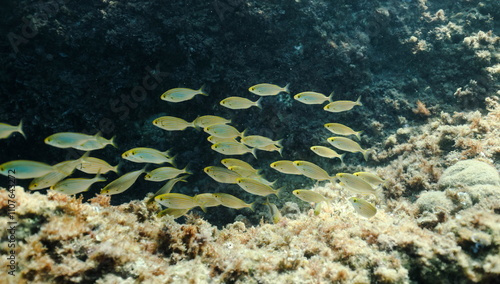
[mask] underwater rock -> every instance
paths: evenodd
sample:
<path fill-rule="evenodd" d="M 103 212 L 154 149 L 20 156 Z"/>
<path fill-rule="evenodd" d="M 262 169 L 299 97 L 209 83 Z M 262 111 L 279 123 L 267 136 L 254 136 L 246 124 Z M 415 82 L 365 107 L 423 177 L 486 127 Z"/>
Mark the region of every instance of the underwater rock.
<path fill-rule="evenodd" d="M 459 185 L 465 186 L 486 185 L 500 186 L 500 176 L 497 170 L 493 167 L 483 162 L 475 160 L 467 160 L 459 162 L 445 170 L 438 182 L 439 187 L 443 189 L 450 187 L 455 187 Z"/>

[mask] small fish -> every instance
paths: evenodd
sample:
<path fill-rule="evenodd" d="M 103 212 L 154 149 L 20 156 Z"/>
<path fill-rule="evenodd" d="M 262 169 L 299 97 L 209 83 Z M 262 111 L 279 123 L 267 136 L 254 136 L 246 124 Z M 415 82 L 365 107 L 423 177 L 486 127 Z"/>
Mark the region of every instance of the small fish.
<path fill-rule="evenodd" d="M 121 193 L 125 191 L 131 187 L 136 181 L 141 174 L 145 172 L 145 168 L 143 168 L 143 169 L 127 173 L 121 176 L 107 185 L 103 188 L 101 190 L 100 194 L 105 195 L 112 195 Z"/>
<path fill-rule="evenodd" d="M 156 216 L 160 218 L 166 215 L 170 215 L 175 219 L 176 219 L 183 216 L 189 212 L 190 210 L 190 208 L 186 209 L 179 209 L 171 208 L 167 208 L 163 210 L 159 212 L 158 212 Z"/>
<path fill-rule="evenodd" d="M 0 165 L 0 174 L 7 176 L 11 175 L 18 179 L 28 179 L 40 177 L 54 171 L 53 167 L 47 164 L 35 161 L 25 160 L 13 160 L 15 161 L 10 161 Z"/>
<path fill-rule="evenodd" d="M 289 92 L 289 85 L 288 83 L 285 87 L 281 87 L 273 84 L 263 83 L 262 84 L 258 84 L 250 87 L 248 90 L 252 93 L 256 95 L 263 96 L 273 96 L 277 95 L 282 92 L 290 93 Z"/>
<path fill-rule="evenodd" d="M 249 193 L 256 195 L 262 196 L 266 196 L 271 194 L 275 194 L 278 198 L 278 195 L 281 189 L 275 190 L 269 186 L 259 182 L 253 179 L 247 178 L 238 178 L 237 177 L 236 182 L 241 188 Z"/>
<path fill-rule="evenodd" d="M 258 178 L 260 178 L 259 171 L 249 169 L 245 167 L 237 166 L 229 166 L 227 169 L 234 172 L 238 173 L 241 177 L 257 179 Z"/>
<path fill-rule="evenodd" d="M 267 137 L 256 135 L 251 135 L 247 136 L 242 136 L 240 142 L 250 147 L 263 147 L 271 145 L 275 145 L 279 147 L 282 147 L 282 140 L 273 141 L 273 140 Z"/>
<path fill-rule="evenodd" d="M 176 183 L 181 181 L 184 182 L 188 182 L 184 179 L 187 178 L 187 175 L 185 175 L 170 180 L 157 191 L 147 202 L 147 204 L 149 204 L 153 202 L 155 197 L 162 194 L 170 193 Z"/>
<path fill-rule="evenodd" d="M 81 133 L 69 132 L 62 132 L 51 135 L 44 139 L 44 143 L 54 147 L 61 148 L 70 148 L 75 147 L 81 145 L 87 141 L 92 140 L 96 141 L 96 136 L 101 134 L 99 133 L 93 136 Z"/>
<path fill-rule="evenodd" d="M 224 142 L 237 142 L 235 138 L 223 138 L 211 135 L 211 136 L 208 137 L 207 140 L 208 141 L 212 144 L 214 144 Z"/>
<path fill-rule="evenodd" d="M 223 206 L 231 208 L 236 209 L 248 208 L 254 211 L 254 202 L 249 204 L 246 203 L 242 200 L 232 195 L 224 193 L 213 193 L 213 196 L 220 201 Z"/>
<path fill-rule="evenodd" d="M 319 202 L 321 203 L 316 203 L 316 205 L 314 211 L 314 215 L 316 216 L 320 214 L 322 207 L 324 203 L 325 202 Z"/>
<path fill-rule="evenodd" d="M 88 191 L 90 187 L 93 183 L 105 181 L 107 180 L 103 177 L 101 177 L 99 172 L 95 177 L 91 179 L 81 178 L 72 178 L 63 180 L 50 187 L 50 189 L 55 191 L 69 195 L 72 195 Z"/>
<path fill-rule="evenodd" d="M 246 153 L 251 153 L 257 160 L 256 152 L 256 148 L 251 149 L 244 145 L 238 142 L 222 142 L 211 145 L 211 148 L 216 151 L 222 154 L 227 155 L 242 155 Z"/>
<path fill-rule="evenodd" d="M 28 189 L 33 190 L 38 190 L 51 187 L 68 176 L 70 174 L 66 174 L 56 170 L 54 171 L 49 173 L 43 176 L 33 179 L 29 185 Z M 56 166 L 55 164 L 54 167 Z"/>
<path fill-rule="evenodd" d="M 221 160 L 221 162 L 226 168 L 229 168 L 231 166 L 237 166 L 256 172 L 258 172 L 258 170 L 254 168 L 249 164 L 248 163 L 238 159 L 231 158 L 228 158 Z"/>
<path fill-rule="evenodd" d="M 186 173 L 186 174 L 190 174 L 192 173 L 187 170 L 187 166 L 183 169 L 179 169 L 172 167 L 163 167 L 155 169 L 145 175 L 145 180 L 159 182 L 175 178 L 180 175 Z"/>
<path fill-rule="evenodd" d="M 378 176 L 372 173 L 366 172 L 357 172 L 352 174 L 360 178 L 371 185 L 376 187 L 377 186 L 381 184 L 385 184 L 387 182 Z"/>
<path fill-rule="evenodd" d="M 327 97 L 323 94 L 315 92 L 307 91 L 309 92 L 304 92 L 294 95 L 294 99 L 302 103 L 307 104 L 322 104 L 326 101 L 331 101 L 332 95 L 333 97 L 333 92 L 331 93 L 329 97 Z"/>
<path fill-rule="evenodd" d="M 352 205 L 357 213 L 366 218 L 370 218 L 374 216 L 377 212 L 377 210 L 375 206 L 368 202 L 362 199 L 356 197 L 352 197 L 348 199 Z"/>
<path fill-rule="evenodd" d="M 220 124 L 228 124 L 232 121 L 218 116 L 210 115 L 206 115 L 204 116 L 200 116 L 196 118 L 193 122 L 194 125 L 201 128 L 205 128 L 209 126 Z"/>
<path fill-rule="evenodd" d="M 12 133 L 18 132 L 19 133 L 26 139 L 26 137 L 22 129 L 22 119 L 19 124 L 20 125 L 14 126 L 4 123 L 0 123 L 0 139 L 4 139 L 9 137 Z"/>
<path fill-rule="evenodd" d="M 204 172 L 208 174 L 211 178 L 220 183 L 237 184 L 236 180 L 241 177 L 241 175 L 235 172 L 225 168 L 214 166 L 204 167 Z"/>
<path fill-rule="evenodd" d="M 333 158 L 338 158 L 340 159 L 342 164 L 344 163 L 343 160 L 344 155 L 345 157 L 345 153 L 340 155 L 334 150 L 327 147 L 321 146 L 312 146 L 310 149 L 315 153 L 320 156 L 332 159 Z"/>
<path fill-rule="evenodd" d="M 168 163 L 174 165 L 174 157 L 168 156 L 169 150 L 162 152 L 158 150 L 151 148 L 137 147 L 139 148 L 134 148 L 127 151 L 122 154 L 122 158 L 136 163 L 150 163 L 159 164 Z"/>
<path fill-rule="evenodd" d="M 118 169 L 119 165 L 113 166 L 101 159 L 93 157 L 87 157 L 82 160 L 82 161 L 76 168 L 79 170 L 88 174 L 96 174 L 99 172 L 103 174 L 108 172 L 111 171 L 117 173 L 118 173 Z"/>
<path fill-rule="evenodd" d="M 327 123 L 323 126 L 333 133 L 339 135 L 347 136 L 351 135 L 355 135 L 359 141 L 360 139 L 361 141 L 360 134 L 364 131 L 355 131 L 349 127 L 339 123 Z"/>
<path fill-rule="evenodd" d="M 324 107 L 325 111 L 337 113 L 338 112 L 342 112 L 350 110 L 355 106 L 362 106 L 362 104 L 360 101 L 361 97 L 362 96 L 358 97 L 357 101 L 349 101 L 345 100 L 335 101 L 328 104 Z"/>
<path fill-rule="evenodd" d="M 230 109 L 247 109 L 253 106 L 255 106 L 259 108 L 263 108 L 261 106 L 261 102 L 262 98 L 260 98 L 256 101 L 255 102 L 245 98 L 241 97 L 236 97 L 232 96 L 234 97 L 230 97 L 223 99 L 220 103 L 220 105 Z"/>
<path fill-rule="evenodd" d="M 209 126 L 205 128 L 204 129 L 205 132 L 217 137 L 224 138 L 234 138 L 242 136 L 242 132 L 238 131 L 237 129 L 232 126 L 224 124 L 219 124 L 215 125 Z"/>
<path fill-rule="evenodd" d="M 331 180 L 334 178 L 329 176 L 327 172 L 320 167 L 313 163 L 306 161 L 294 161 L 293 163 L 302 174 L 310 178 L 315 179 L 319 181 L 326 180 Z"/>
<path fill-rule="evenodd" d="M 159 195 L 155 197 L 155 201 L 164 206 L 169 207 L 167 208 L 182 209 L 189 209 L 200 206 L 193 197 L 184 194 L 176 193 L 167 193 L 165 194 Z"/>
<path fill-rule="evenodd" d="M 212 193 L 202 193 L 204 194 L 200 194 L 196 195 L 193 197 L 198 204 L 203 205 L 203 207 L 213 207 L 221 205 L 221 203 L 218 199 L 214 197 Z"/>
<path fill-rule="evenodd" d="M 326 140 L 333 146 L 341 150 L 354 153 L 358 152 L 362 153 L 365 160 L 365 162 L 368 158 L 367 153 L 368 155 L 368 149 L 362 149 L 360 145 L 356 142 L 348 138 L 342 137 L 330 137 Z"/>
<path fill-rule="evenodd" d="M 292 193 L 297 197 L 302 200 L 308 202 L 318 203 L 323 202 L 328 202 L 329 200 L 319 193 L 315 192 L 316 191 L 301 189 L 297 189 L 299 190 L 294 190 Z"/>
<path fill-rule="evenodd" d="M 283 147 L 279 147 L 274 144 L 272 144 L 265 146 L 260 146 L 255 148 L 257 149 L 270 152 L 275 151 L 279 152 L 280 156 L 282 156 Z"/>
<path fill-rule="evenodd" d="M 86 151 L 91 151 L 100 149 L 104 148 L 108 145 L 112 145 L 113 147 L 117 148 L 116 144 L 115 144 L 114 140 L 117 136 L 114 136 L 110 139 L 106 139 L 102 137 L 100 133 L 98 133 L 91 139 L 86 141 L 81 144 L 73 146 L 72 148 L 79 150 Z"/>
<path fill-rule="evenodd" d="M 282 161 L 277 161 L 270 164 L 270 167 L 280 172 L 287 174 L 298 175 L 302 175 L 302 173 L 293 163 L 293 161 L 285 160 L 280 160 Z"/>
<path fill-rule="evenodd" d="M 185 101 L 190 100 L 195 96 L 199 94 L 206 96 L 208 96 L 208 95 L 203 89 L 204 85 L 201 88 L 197 90 L 186 88 L 177 88 L 171 89 L 163 93 L 160 97 L 162 100 L 176 103 Z"/>
<path fill-rule="evenodd" d="M 339 184 L 344 186 L 349 190 L 355 193 L 362 194 L 376 194 L 376 190 L 368 183 L 366 182 L 362 179 L 354 175 L 346 173 L 339 173 L 335 176 L 340 180 Z"/>
<path fill-rule="evenodd" d="M 189 127 L 197 128 L 196 127 L 193 121 L 190 123 L 183 119 L 175 117 L 169 116 L 163 116 L 153 120 L 152 124 L 162 129 L 169 131 L 180 131 L 184 130 Z"/>
<path fill-rule="evenodd" d="M 274 224 L 278 223 L 281 220 L 282 216 L 281 212 L 279 210 L 276 205 L 270 202 L 268 198 L 267 201 L 264 203 L 263 204 L 268 206 Z"/>

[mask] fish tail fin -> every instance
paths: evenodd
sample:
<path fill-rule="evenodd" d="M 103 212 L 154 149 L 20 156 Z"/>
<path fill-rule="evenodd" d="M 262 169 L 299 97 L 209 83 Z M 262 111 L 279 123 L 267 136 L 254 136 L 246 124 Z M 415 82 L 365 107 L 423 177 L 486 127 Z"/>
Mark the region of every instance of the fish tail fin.
<path fill-rule="evenodd" d="M 361 135 L 363 131 L 364 130 L 356 132 L 354 133 L 356 134 L 354 134 L 359 141 L 361 140 L 360 134 Z"/>
<path fill-rule="evenodd" d="M 333 90 L 329 96 L 328 95 L 328 100 L 330 103 L 333 102 L 332 100 L 334 93 L 334 92 Z"/>
<path fill-rule="evenodd" d="M 259 109 L 262 109 L 262 107 L 261 103 L 262 97 L 260 97 L 256 102 L 255 106 L 256 105 Z"/>
<path fill-rule="evenodd" d="M 343 159 L 346 153 L 344 153 L 340 155 L 339 158 L 341 161 L 341 165 L 344 166 L 345 164 Z"/>
<path fill-rule="evenodd" d="M 240 140 L 245 138 L 246 133 L 248 129 L 244 129 L 240 134 L 240 138 L 242 138 Z"/>
<path fill-rule="evenodd" d="M 365 161 L 369 161 L 368 160 L 369 149 L 366 149 L 362 151 L 363 156 L 365 160 Z"/>
<path fill-rule="evenodd" d="M 205 89 L 207 87 L 205 86 L 207 85 L 203 84 L 198 91 L 201 95 L 208 96 L 208 92 L 207 94 Z"/>
<path fill-rule="evenodd" d="M 183 170 L 185 173 L 190 175 L 193 174 L 188 168 L 190 165 L 190 163 L 188 163 Z"/>
<path fill-rule="evenodd" d="M 278 189 L 273 193 L 275 194 L 278 199 L 279 197 L 280 192 L 286 187 L 282 187 Z"/>
<path fill-rule="evenodd" d="M 251 203 L 248 207 L 250 209 L 254 212 L 255 212 L 256 201 L 255 203 L 255 201 Z"/>
<path fill-rule="evenodd" d="M 256 158 L 254 159 L 258 159 L 256 154 L 257 150 L 257 148 L 252 148 L 251 151 L 252 155 Z"/>
<path fill-rule="evenodd" d="M 114 148 L 118 148 L 118 146 L 117 146 L 115 141 L 116 137 L 116 135 L 115 135 L 109 140 L 110 146 L 111 144 Z"/>
<path fill-rule="evenodd" d="M 283 147 L 278 147 L 278 151 L 281 157 L 283 157 L 282 152 L 283 151 Z"/>
<path fill-rule="evenodd" d="M 290 83 L 287 83 L 285 87 L 283 89 L 284 92 L 289 93 L 290 93 L 289 89 Z"/>
<path fill-rule="evenodd" d="M 361 102 L 361 94 L 356 101 L 356 104 L 360 106 L 364 106 L 363 105 Z"/>
<path fill-rule="evenodd" d="M 282 144 L 283 139 L 279 139 L 281 140 L 276 141 L 275 145 L 281 148 L 283 147 Z"/>
<path fill-rule="evenodd" d="M 23 124 L 23 120 L 22 119 L 17 127 L 17 131 L 26 139 L 26 136 L 22 129 Z"/>
<path fill-rule="evenodd" d="M 175 160 L 178 155 L 179 154 L 176 154 L 172 157 L 171 157 L 169 162 L 172 166 L 177 167 L 175 161 Z"/>

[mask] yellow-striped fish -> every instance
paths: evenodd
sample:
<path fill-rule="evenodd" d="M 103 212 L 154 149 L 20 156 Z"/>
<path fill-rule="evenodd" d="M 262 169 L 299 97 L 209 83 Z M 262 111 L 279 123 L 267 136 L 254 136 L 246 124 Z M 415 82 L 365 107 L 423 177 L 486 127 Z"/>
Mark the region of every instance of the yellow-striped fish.
<path fill-rule="evenodd" d="M 100 132 L 93 136 L 81 133 L 69 132 L 62 132 L 51 135 L 44 139 L 44 143 L 54 147 L 61 148 L 70 148 L 75 147 L 81 145 L 87 141 L 91 140 L 95 141 L 97 136 L 100 136 Z"/>
<path fill-rule="evenodd" d="M 180 175 L 186 173 L 186 174 L 190 174 L 192 173 L 187 170 L 187 166 L 183 169 L 179 169 L 172 167 L 163 167 L 155 169 L 146 174 L 144 179 L 149 181 L 153 181 L 158 182 L 167 180 L 175 178 Z"/>
<path fill-rule="evenodd" d="M 236 182 L 241 188 L 249 193 L 256 195 L 262 196 L 266 196 L 271 194 L 275 194 L 278 198 L 278 195 L 281 189 L 275 190 L 269 186 L 250 178 L 238 178 L 237 177 Z"/>
<path fill-rule="evenodd" d="M 169 131 L 180 131 L 184 130 L 189 127 L 197 128 L 196 127 L 194 123 L 195 122 L 187 122 L 186 120 L 179 118 L 171 116 L 164 116 L 157 118 L 151 123 L 156 126 L 162 129 Z"/>
<path fill-rule="evenodd" d="M 122 154 L 122 158 L 136 163 L 150 163 L 159 164 L 168 163 L 174 165 L 174 157 L 169 157 L 169 150 L 162 152 L 158 150 L 151 148 L 137 147 L 139 148 L 134 148 L 127 151 Z"/>
<path fill-rule="evenodd" d="M 214 166 L 204 167 L 204 172 L 208 174 L 210 177 L 218 182 L 222 183 L 235 184 L 237 179 L 241 177 L 240 174 L 237 173 L 225 168 Z"/>
<path fill-rule="evenodd" d="M 379 176 L 369 172 L 357 172 L 352 174 L 360 178 L 371 185 L 376 187 L 377 186 L 381 184 L 385 184 L 386 181 L 384 180 L 380 177 Z"/>
<path fill-rule="evenodd" d="M 118 173 L 118 166 L 120 165 L 113 166 L 101 159 L 93 157 L 85 157 L 81 162 L 76 168 L 81 171 L 90 174 L 96 174 L 99 172 L 104 174 L 110 171 L 117 173 Z"/>
<path fill-rule="evenodd" d="M 7 176 L 13 176 L 17 179 L 28 179 L 40 177 L 45 175 L 55 170 L 53 167 L 47 164 L 35 161 L 25 160 L 13 160 L 15 161 L 10 161 L 0 165 L 0 174 Z"/>
<path fill-rule="evenodd" d="M 217 137 L 224 138 L 235 138 L 241 136 L 243 132 L 238 131 L 237 129 L 232 126 L 224 124 L 216 124 L 218 125 L 214 125 L 204 128 L 205 132 Z"/>
<path fill-rule="evenodd" d="M 107 146 L 107 145 L 111 145 L 116 148 L 118 148 L 117 147 L 114 141 L 116 137 L 117 136 L 114 136 L 110 139 L 105 139 L 105 138 L 101 136 L 101 133 L 97 133 L 93 138 L 82 143 L 74 146 L 72 148 L 79 150 L 86 151 L 91 151 L 101 149 Z"/>
<path fill-rule="evenodd" d="M 255 147 L 255 148 L 259 147 L 263 147 L 271 145 L 275 145 L 279 147 L 282 147 L 282 140 L 273 141 L 273 140 L 267 137 L 256 135 L 252 135 L 246 136 L 242 135 L 241 140 L 240 142 L 250 147 Z"/>
<path fill-rule="evenodd" d="M 275 204 L 270 202 L 268 198 L 267 201 L 264 203 L 263 204 L 268 206 L 268 208 L 269 208 L 273 223 L 275 224 L 279 222 L 282 218 L 282 215 L 280 211 Z"/>
<path fill-rule="evenodd" d="M 38 190 L 51 187 L 68 176 L 70 175 L 56 170 L 54 171 L 49 173 L 43 176 L 33 179 L 29 185 L 28 189 L 33 190 Z"/>
<path fill-rule="evenodd" d="M 200 116 L 196 118 L 193 122 L 194 125 L 201 128 L 205 128 L 212 125 L 221 124 L 227 124 L 231 123 L 231 120 L 226 119 L 222 117 L 211 115 L 203 115 L 205 116 Z"/>
<path fill-rule="evenodd" d="M 184 182 L 188 182 L 184 179 L 188 177 L 189 176 L 185 175 L 170 180 L 157 191 L 147 202 L 147 204 L 149 204 L 153 202 L 155 197 L 162 194 L 170 193 L 176 183 L 181 181 Z"/>
<path fill-rule="evenodd" d="M 251 153 L 257 160 L 256 152 L 256 148 L 251 149 L 244 145 L 238 142 L 222 142 L 211 145 L 211 148 L 216 151 L 222 154 L 227 155 L 242 155 L 247 153 Z"/>
<path fill-rule="evenodd" d="M 232 158 L 228 158 L 221 160 L 221 162 L 226 168 L 229 168 L 231 166 L 238 166 L 256 172 L 258 172 L 259 171 L 251 166 L 251 165 L 244 161 L 238 159 Z"/>
<path fill-rule="evenodd" d="M 262 84 L 258 84 L 250 87 L 249 90 L 252 93 L 256 95 L 263 96 L 273 96 L 277 95 L 282 92 L 290 93 L 289 92 L 289 85 L 288 83 L 285 87 L 281 87 L 273 84 L 263 83 Z"/>
<path fill-rule="evenodd" d="M 167 91 L 163 93 L 160 97 L 162 100 L 176 103 L 185 101 L 190 100 L 195 96 L 199 94 L 206 96 L 208 96 L 208 95 L 203 89 L 204 85 L 201 88 L 197 90 L 186 88 L 174 88 Z"/>
<path fill-rule="evenodd" d="M 319 181 L 326 180 L 331 180 L 335 177 L 328 176 L 330 175 L 324 170 L 320 167 L 313 163 L 306 161 L 294 161 L 293 163 L 302 174 L 310 178 L 315 179 Z"/>
<path fill-rule="evenodd" d="M 357 101 L 351 101 L 345 100 L 335 101 L 328 104 L 324 107 L 325 111 L 337 113 L 338 112 L 342 112 L 350 110 L 355 106 L 362 106 L 362 104 L 360 101 L 361 97 L 362 96 L 358 97 Z"/>
<path fill-rule="evenodd" d="M 211 135 L 206 139 L 212 144 L 214 144 L 224 142 L 239 142 L 234 138 L 223 138 Z"/>
<path fill-rule="evenodd" d="M 220 201 L 223 206 L 231 208 L 236 209 L 248 208 L 254 211 L 254 202 L 249 204 L 246 203 L 242 200 L 232 195 L 224 193 L 213 193 L 213 196 Z"/>
<path fill-rule="evenodd" d="M 318 203 L 323 202 L 328 202 L 328 199 L 319 193 L 316 192 L 311 190 L 301 189 L 297 189 L 299 190 L 294 190 L 292 193 L 297 197 L 302 200 L 308 202 Z"/>
<path fill-rule="evenodd" d="M 340 180 L 339 184 L 345 187 L 349 190 L 355 193 L 362 194 L 376 194 L 376 191 L 371 185 L 360 178 L 354 175 L 346 173 L 339 173 L 335 176 Z"/>
<path fill-rule="evenodd" d="M 302 172 L 294 165 L 293 161 L 285 160 L 280 160 L 282 161 L 277 161 L 270 164 L 270 167 L 282 173 L 296 175 L 302 175 Z"/>
<path fill-rule="evenodd" d="M 101 190 L 100 194 L 105 195 L 112 195 L 121 193 L 125 191 L 131 187 L 136 181 L 141 174 L 145 172 L 145 168 L 144 168 L 140 170 L 127 173 L 121 176 L 107 185 L 103 188 Z"/>
<path fill-rule="evenodd" d="M 197 203 L 201 205 L 206 208 L 207 207 L 213 207 L 221 205 L 221 203 L 218 199 L 214 197 L 212 193 L 202 193 L 204 194 L 200 194 L 196 195 L 193 197 Z"/>
<path fill-rule="evenodd" d="M 19 132 L 25 139 L 26 137 L 22 129 L 22 119 L 19 124 L 20 125 L 14 126 L 4 123 L 0 123 L 0 139 L 4 139 L 9 137 L 12 133 Z"/>
<path fill-rule="evenodd" d="M 353 135 L 355 135 L 358 140 L 361 140 L 360 135 L 363 131 L 355 131 L 351 128 L 342 124 L 338 123 L 327 123 L 323 126 L 331 132 L 335 134 L 346 136 Z"/>
<path fill-rule="evenodd" d="M 220 105 L 230 109 L 247 109 L 253 106 L 260 108 L 262 108 L 261 105 L 261 99 L 263 98 L 260 98 L 256 101 L 255 102 L 245 98 L 241 97 L 236 97 L 232 96 L 234 97 L 230 97 L 223 99 L 220 103 Z"/>
<path fill-rule="evenodd" d="M 342 137 L 330 137 L 326 140 L 333 146 L 341 150 L 354 153 L 358 152 L 362 153 L 365 160 L 365 162 L 368 158 L 368 149 L 364 149 L 356 142 L 348 138 Z"/>
<path fill-rule="evenodd" d="M 162 194 L 155 197 L 155 201 L 164 206 L 169 207 L 167 208 L 182 209 L 189 209 L 200 206 L 193 197 L 184 194 L 176 193 L 165 193 L 167 194 Z"/>
<path fill-rule="evenodd" d="M 321 146 L 312 146 L 310 149 L 315 153 L 320 156 L 332 159 L 334 158 L 338 158 L 340 159 L 342 164 L 344 163 L 343 160 L 343 156 L 344 158 L 345 154 L 339 154 L 334 150 L 327 147 Z"/>
<path fill-rule="evenodd" d="M 348 199 L 352 205 L 357 213 L 362 216 L 366 218 L 370 218 L 374 216 L 377 212 L 377 210 L 375 206 L 365 200 L 356 197 L 352 197 Z"/>
<path fill-rule="evenodd" d="M 309 91 L 308 92 L 304 92 L 294 95 L 294 99 L 302 103 L 307 104 L 322 104 L 326 101 L 331 101 L 332 95 L 333 97 L 333 92 L 331 93 L 329 97 L 327 97 L 323 94 L 315 92 Z"/>
<path fill-rule="evenodd" d="M 81 178 L 72 178 L 63 180 L 50 187 L 50 189 L 60 193 L 63 193 L 67 195 L 72 195 L 87 191 L 88 191 L 91 185 L 97 182 L 107 181 L 104 177 L 101 177 L 99 172 L 95 177 L 91 179 Z"/>

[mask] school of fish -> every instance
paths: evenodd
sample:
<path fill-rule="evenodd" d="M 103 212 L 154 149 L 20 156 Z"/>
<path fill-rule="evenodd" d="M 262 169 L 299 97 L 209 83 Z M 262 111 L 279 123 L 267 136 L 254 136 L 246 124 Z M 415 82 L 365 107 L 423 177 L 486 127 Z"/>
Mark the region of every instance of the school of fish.
<path fill-rule="evenodd" d="M 105 174 L 111 171 L 117 173 L 119 165 L 113 166 L 98 157 L 90 157 L 90 152 L 102 149 L 108 145 L 115 147 L 114 137 L 106 139 L 99 133 L 93 135 L 71 132 L 59 132 L 46 137 L 43 141 L 48 145 L 59 148 L 71 148 L 86 151 L 79 159 L 60 162 L 52 166 L 41 162 L 25 160 L 8 161 L 0 165 L 0 175 L 14 175 L 16 179 L 33 179 L 29 186 L 30 190 L 48 189 L 69 195 L 73 195 L 87 191 L 96 183 L 106 182 Z M 144 147 L 137 147 L 123 152 L 122 159 L 147 165 L 141 169 L 123 174 L 116 179 L 101 187 L 100 194 L 107 195 L 120 194 L 131 188 L 141 175 L 145 174 L 144 179 L 151 182 L 166 182 L 147 202 L 156 202 L 167 208 L 159 212 L 158 217 L 168 214 L 178 218 L 188 213 L 191 209 L 199 207 L 205 212 L 208 207 L 221 206 L 236 209 L 248 208 L 254 210 L 255 202 L 248 203 L 232 195 L 221 192 L 200 194 L 192 196 L 171 192 L 178 181 L 186 182 L 186 178 L 192 173 L 187 166 L 182 169 L 176 167 L 175 157 L 170 151 Z M 245 130 L 238 129 L 231 125 L 231 120 L 215 115 L 203 115 L 190 122 L 178 117 L 168 116 L 159 117 L 153 120 L 153 125 L 165 131 L 182 131 L 190 127 L 204 130 L 211 149 L 223 155 L 234 156 L 250 154 L 257 158 L 258 151 L 276 151 L 282 156 L 282 141 L 258 135 L 248 135 Z M 278 160 L 270 164 L 270 168 L 284 174 L 301 175 L 317 181 L 326 181 L 337 183 L 349 192 L 356 195 L 348 199 L 355 212 L 366 218 L 372 218 L 378 210 L 361 196 L 378 195 L 386 182 L 375 174 L 366 172 L 330 174 L 319 166 L 309 161 L 297 160 Z M 277 224 L 282 218 L 278 207 L 269 201 L 269 195 L 275 195 L 277 199 L 285 188 L 275 188 L 274 183 L 267 180 L 260 171 L 245 161 L 234 158 L 225 158 L 221 160 L 221 166 L 206 166 L 203 171 L 215 181 L 222 184 L 234 184 L 252 195 L 266 197 L 266 201 L 260 203 L 268 206 L 272 221 Z M 360 142 L 362 131 L 356 131 L 345 125 L 328 121 L 323 126 L 336 136 L 324 138 L 334 149 L 321 145 L 313 145 L 309 148 L 317 155 L 329 159 L 339 158 L 343 166 L 346 153 L 362 153 L 364 160 L 368 159 L 369 150 L 361 147 L 359 143 L 346 137 L 353 136 Z M 228 97 L 220 101 L 220 105 L 233 110 L 248 109 L 252 107 L 262 108 L 261 101 L 267 96 L 274 96 L 284 93 L 290 93 L 288 85 L 282 87 L 272 84 L 265 83 L 252 86 L 247 90 L 260 98 L 256 100 L 234 96 Z M 320 105 L 328 102 L 323 109 L 334 113 L 348 111 L 357 106 L 362 106 L 361 97 L 354 101 L 343 100 L 333 101 L 334 92 L 328 96 L 312 91 L 297 93 L 293 98 L 299 102 L 309 105 Z M 203 86 L 197 90 L 186 88 L 174 88 L 163 93 L 159 99 L 172 103 L 178 103 L 193 99 L 197 95 L 208 96 Z M 319 215 L 323 204 L 328 204 L 331 200 L 317 192 L 305 189 L 295 189 L 291 192 L 300 200 L 315 204 L 314 214 Z M 22 121 L 16 126 L 0 122 L 0 139 L 6 139 L 16 132 L 25 137 Z M 94 175 L 92 178 L 68 178 L 75 170 Z M 159 166 L 149 172 L 145 169 L 152 163 Z"/>

